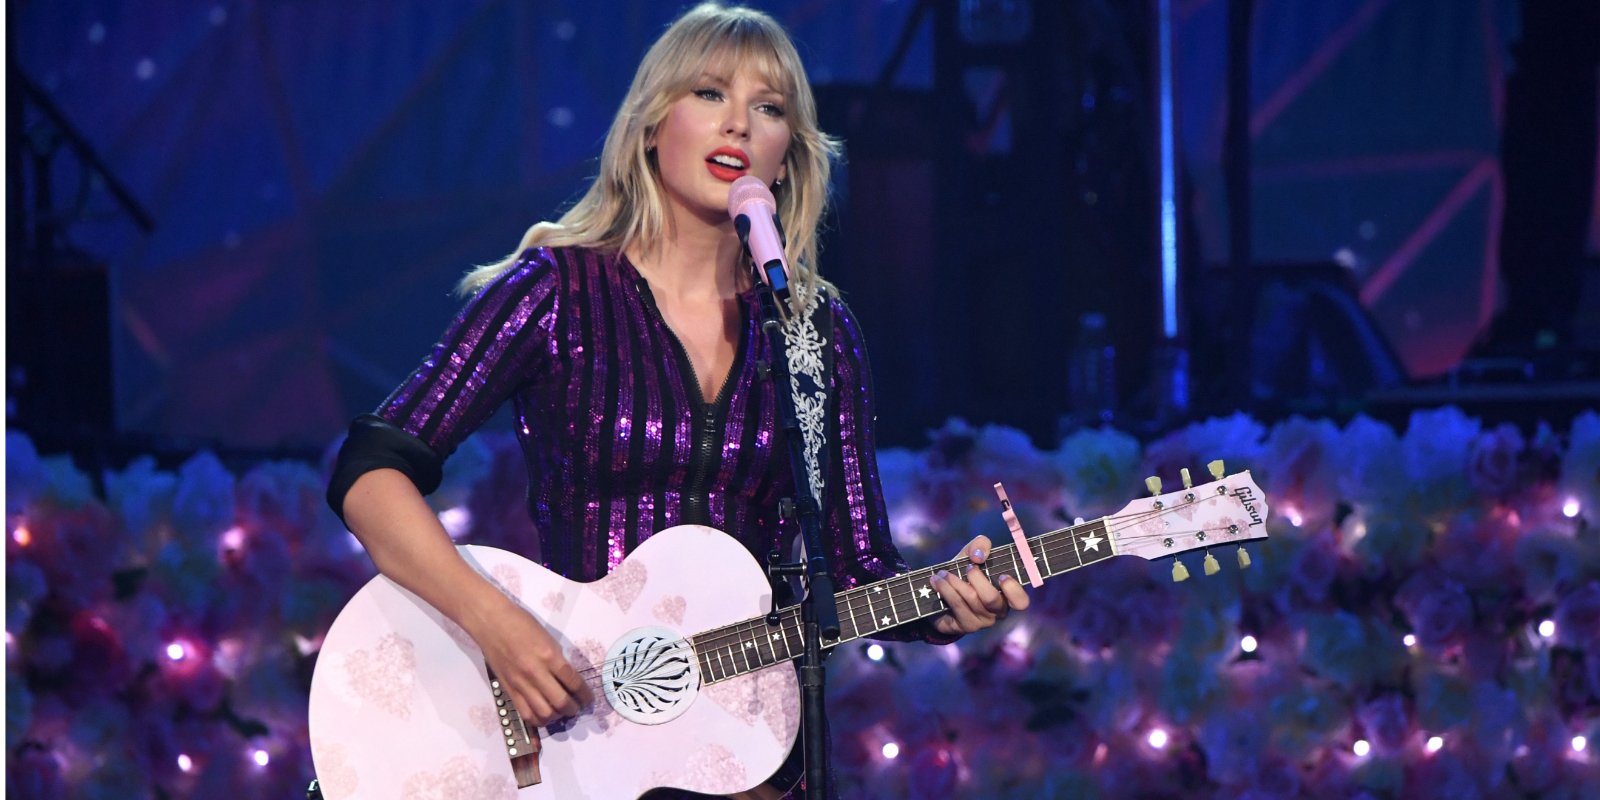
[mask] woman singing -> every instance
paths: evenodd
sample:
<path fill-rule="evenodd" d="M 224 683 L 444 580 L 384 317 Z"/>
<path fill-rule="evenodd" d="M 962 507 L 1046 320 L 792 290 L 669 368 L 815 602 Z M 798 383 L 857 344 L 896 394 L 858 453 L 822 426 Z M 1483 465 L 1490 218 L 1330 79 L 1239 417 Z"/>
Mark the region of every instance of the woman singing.
<path fill-rule="evenodd" d="M 817 272 L 817 234 L 837 143 L 819 130 L 813 96 L 794 45 L 774 20 L 756 11 L 705 3 L 675 21 L 645 55 L 605 139 L 597 177 L 582 198 L 557 221 L 533 225 L 510 258 L 468 273 L 459 288 L 471 297 L 426 360 L 376 411 L 353 422 L 328 495 L 383 574 L 436 608 L 470 635 L 524 717 L 542 725 L 579 714 L 595 700 L 549 630 L 464 562 L 423 498 L 439 481 L 442 460 L 509 399 L 529 474 L 529 503 L 545 567 L 575 581 L 604 577 L 653 533 L 681 524 L 702 524 L 724 531 L 760 559 L 773 549 L 791 553 L 796 526 L 779 524 L 778 501 L 795 490 L 784 442 L 775 417 L 775 382 L 760 378 L 759 363 L 772 361 L 769 341 L 757 325 L 758 293 L 727 210 L 731 182 L 749 174 L 771 187 L 785 232 L 797 312 L 813 297 L 829 307 L 833 396 L 825 416 L 828 459 L 823 466 L 822 533 L 840 590 L 906 571 L 889 535 L 874 451 L 875 408 L 862 333 L 838 294 Z M 884 638 L 949 642 L 1029 603 L 1016 580 L 990 581 L 976 569 L 964 575 L 940 573 L 933 583 L 949 609 L 937 617 L 885 631 Z M 991 544 L 980 536 L 960 554 L 980 562 Z"/>

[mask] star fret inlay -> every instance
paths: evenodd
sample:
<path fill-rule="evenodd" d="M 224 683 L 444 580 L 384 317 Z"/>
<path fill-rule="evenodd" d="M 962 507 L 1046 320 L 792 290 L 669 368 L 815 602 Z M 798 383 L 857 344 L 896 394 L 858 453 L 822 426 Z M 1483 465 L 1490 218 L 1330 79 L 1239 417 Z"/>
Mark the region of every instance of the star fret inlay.
<path fill-rule="evenodd" d="M 1079 539 L 1082 545 L 1084 550 L 1093 550 L 1098 551 L 1098 546 L 1104 539 L 1104 537 L 1093 535 L 1087 535 Z"/>

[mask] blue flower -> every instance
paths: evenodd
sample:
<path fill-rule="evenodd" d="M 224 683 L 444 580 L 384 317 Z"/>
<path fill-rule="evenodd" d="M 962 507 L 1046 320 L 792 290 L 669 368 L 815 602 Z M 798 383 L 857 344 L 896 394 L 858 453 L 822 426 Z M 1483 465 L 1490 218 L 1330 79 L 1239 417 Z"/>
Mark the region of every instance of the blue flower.
<path fill-rule="evenodd" d="M 1107 515 L 1117 510 L 1132 498 L 1138 487 L 1140 459 L 1139 441 L 1130 436 L 1110 428 L 1081 429 L 1061 441 L 1055 460 L 1055 467 L 1062 477 L 1064 496 L 1073 515 L 1091 518 Z"/>
<path fill-rule="evenodd" d="M 121 521 L 123 526 L 132 537 L 135 549 L 144 551 L 151 547 L 151 541 L 160 524 L 170 517 L 178 479 L 172 473 L 158 470 L 154 459 L 147 455 L 133 460 L 121 473 L 106 471 L 104 477 L 108 505 Z"/>
<path fill-rule="evenodd" d="M 1596 511 L 1600 504 L 1600 413 L 1591 410 L 1583 413 L 1574 419 L 1569 434 L 1569 446 L 1561 461 L 1560 485 L 1562 492 L 1561 503 L 1569 495 L 1580 502 L 1580 512 L 1592 520 L 1597 518 Z"/>
<path fill-rule="evenodd" d="M 1452 406 L 1437 409 L 1413 412 L 1406 432 L 1401 441 L 1409 494 L 1422 508 L 1432 511 L 1459 506 L 1471 497 L 1471 488 L 1466 475 L 1470 454 L 1481 429 L 1481 423 Z"/>
<path fill-rule="evenodd" d="M 30 438 L 26 434 L 9 429 L 5 435 L 5 458 L 6 514 L 11 515 L 20 514 L 42 494 L 46 485 L 46 478 L 43 464 Z"/>
<path fill-rule="evenodd" d="M 1362 415 L 1351 420 L 1342 433 L 1337 456 L 1335 460 L 1341 497 L 1354 504 L 1379 506 L 1388 505 L 1398 498 L 1404 486 L 1404 474 L 1399 440 L 1390 426 Z"/>
<path fill-rule="evenodd" d="M 189 458 L 179 469 L 177 485 L 173 499 L 173 522 L 177 531 L 189 546 L 210 550 L 212 538 L 232 525 L 235 519 L 235 478 L 210 451 L 203 451 Z"/>

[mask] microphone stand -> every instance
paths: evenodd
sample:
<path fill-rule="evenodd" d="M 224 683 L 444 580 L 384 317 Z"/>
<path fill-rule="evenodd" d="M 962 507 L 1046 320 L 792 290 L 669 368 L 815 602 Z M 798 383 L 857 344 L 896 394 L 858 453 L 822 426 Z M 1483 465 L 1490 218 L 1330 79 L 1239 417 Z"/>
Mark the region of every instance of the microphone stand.
<path fill-rule="evenodd" d="M 759 273 L 760 268 L 752 259 L 753 277 L 766 290 L 758 292 L 760 304 L 760 324 L 771 345 L 775 362 L 765 371 L 767 379 L 773 381 L 779 421 L 787 446 L 796 495 L 780 502 L 780 510 L 788 506 L 795 508 L 805 550 L 805 562 L 796 564 L 779 564 L 779 552 L 769 554 L 769 575 L 774 584 L 774 611 L 766 617 L 769 626 L 780 623 L 776 610 L 777 586 L 785 575 L 804 574 L 807 590 L 800 603 L 804 647 L 799 666 L 802 701 L 803 751 L 807 800 L 825 800 L 828 783 L 827 742 L 824 734 L 825 714 L 822 639 L 837 640 L 840 634 L 833 582 L 820 530 L 820 505 L 810 488 L 803 441 L 791 387 L 786 341 L 781 328 L 776 291 Z M 744 242 L 749 223 L 737 226 Z"/>

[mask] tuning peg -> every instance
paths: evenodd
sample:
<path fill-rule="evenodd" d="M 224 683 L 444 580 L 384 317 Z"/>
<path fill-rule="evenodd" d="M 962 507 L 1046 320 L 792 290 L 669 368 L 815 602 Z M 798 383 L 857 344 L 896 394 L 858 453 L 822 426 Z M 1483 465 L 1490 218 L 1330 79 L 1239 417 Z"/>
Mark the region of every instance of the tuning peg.
<path fill-rule="evenodd" d="M 1204 558 L 1203 564 L 1204 574 L 1208 576 L 1217 574 L 1220 570 L 1220 565 L 1211 553 L 1207 551 Z"/>
<path fill-rule="evenodd" d="M 1162 480 L 1157 476 L 1150 476 L 1145 479 L 1145 483 L 1152 496 L 1161 494 L 1162 486 Z"/>
<path fill-rule="evenodd" d="M 1213 478 L 1219 480 L 1224 477 L 1224 463 L 1222 459 L 1210 461 L 1207 465 L 1208 469 Z"/>
<path fill-rule="evenodd" d="M 1188 468 L 1181 468 L 1180 471 L 1182 482 L 1185 489 L 1189 489 L 1192 488 L 1192 480 Z"/>
<path fill-rule="evenodd" d="M 1182 562 L 1174 558 L 1172 577 L 1174 582 L 1182 582 L 1188 579 L 1190 575 L 1187 569 Z"/>
<path fill-rule="evenodd" d="M 1241 569 L 1248 568 L 1251 564 L 1250 556 L 1243 546 L 1239 546 L 1237 553 L 1238 562 Z"/>

